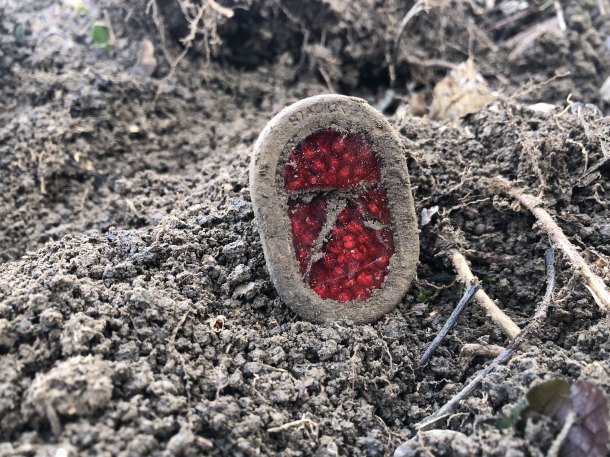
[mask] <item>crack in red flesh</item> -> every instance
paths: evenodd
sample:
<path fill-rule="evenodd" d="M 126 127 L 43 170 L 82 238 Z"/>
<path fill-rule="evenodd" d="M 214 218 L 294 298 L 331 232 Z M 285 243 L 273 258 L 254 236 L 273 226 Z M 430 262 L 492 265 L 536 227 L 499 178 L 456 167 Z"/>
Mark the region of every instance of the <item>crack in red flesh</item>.
<path fill-rule="evenodd" d="M 303 202 L 292 200 L 289 203 L 289 214 L 291 221 L 293 238 L 293 242 L 297 259 L 299 263 L 301 274 L 306 272 L 311 255 L 311 249 L 315 241 L 318 237 L 326 219 L 326 202 L 324 198 L 319 196 L 312 199 L 308 202 Z"/>
<path fill-rule="evenodd" d="M 390 222 L 390 214 L 387 197 L 387 192 L 379 186 L 369 189 L 359 195 L 359 202 L 369 214 L 383 223 L 388 225 Z"/>
<path fill-rule="evenodd" d="M 344 190 L 351 189 L 364 182 L 375 183 L 380 182 L 380 167 L 376 155 L 361 134 L 339 132 L 332 129 L 324 129 L 313 133 L 300 142 L 290 155 L 289 162 L 284 169 L 285 190 L 295 194 L 290 200 L 288 213 L 291 221 L 294 248 L 300 271 L 311 288 L 323 299 L 331 299 L 342 303 L 353 300 L 364 300 L 370 297 L 375 289 L 381 287 L 387 275 L 390 259 L 394 253 L 393 235 L 389 227 L 391 219 L 386 189 L 380 184 L 354 191 L 343 197 L 344 204 L 324 240 L 317 241 L 326 222 L 328 205 L 325 191 L 332 189 Z M 316 196 L 308 201 L 298 197 L 298 190 L 319 190 Z M 321 252 L 312 259 L 313 248 L 319 248 Z"/>
<path fill-rule="evenodd" d="M 365 299 L 371 296 L 373 290 L 381 286 L 387 274 L 390 259 L 394 251 L 393 238 L 391 232 L 388 228 L 374 229 L 365 225 L 365 221 L 360 210 L 351 204 L 343 210 L 339 214 L 330 236 L 323 246 L 324 257 L 312 264 L 309 279 L 309 283 L 313 290 L 322 298 L 329 298 L 340 302 L 344 302 L 356 299 Z"/>

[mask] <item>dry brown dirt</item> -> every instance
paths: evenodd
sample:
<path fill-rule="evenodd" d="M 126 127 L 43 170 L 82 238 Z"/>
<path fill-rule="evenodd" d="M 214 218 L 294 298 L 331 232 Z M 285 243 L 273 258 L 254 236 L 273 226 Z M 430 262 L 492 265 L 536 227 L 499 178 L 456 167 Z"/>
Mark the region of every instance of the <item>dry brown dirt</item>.
<path fill-rule="evenodd" d="M 0 455 L 55 456 L 70 455 L 387 456 L 415 433 L 415 424 L 451 398 L 490 358 L 460 356 L 464 343 L 507 345 L 508 340 L 474 302 L 426 367 L 417 361 L 463 293 L 446 253 L 456 247 L 465 253 L 484 288 L 519 326 L 527 324 L 544 293 L 546 235 L 531 214 L 494 189 L 489 179 L 501 174 L 537 196 L 600 276 L 608 283 L 610 247 L 610 160 L 608 107 L 598 92 L 610 72 L 610 13 L 599 9 L 604 2 L 562 2 L 566 30 L 557 25 L 556 9 L 531 2 L 526 10 L 510 11 L 505 1 L 488 10 L 483 2 L 431 2 L 406 28 L 395 53 L 393 90 L 388 72 L 400 22 L 413 4 L 394 1 L 272 0 L 261 2 L 207 1 L 196 30 L 185 20 L 180 1 L 0 1 L 0 428 Z M 440 211 L 421 229 L 418 277 L 396 310 L 370 325 L 339 323 L 317 325 L 301 320 L 279 300 L 267 273 L 248 190 L 248 169 L 253 143 L 268 120 L 290 102 L 331 91 L 362 97 L 382 109 L 404 138 L 417 214 L 438 205 Z M 496 425 L 537 381 L 558 377 L 591 381 L 610 395 L 610 327 L 567 259 L 557 253 L 557 290 L 548 319 L 511 361 L 487 377 L 480 388 L 437 428 L 454 431 L 452 439 L 432 433 L 413 442 L 411 456 L 543 456 L 555 438 L 558 426 L 541 417 L 505 430 Z M 435 85 L 453 68 L 470 58 L 482 78 L 476 93 L 492 101 L 456 119 L 446 119 L 433 101 Z M 95 45 L 89 34 L 96 20 L 112 26 L 108 50 Z M 542 102 L 558 106 L 545 114 L 529 107 Z M 172 69 L 171 64 L 186 50 L 185 57 Z"/>

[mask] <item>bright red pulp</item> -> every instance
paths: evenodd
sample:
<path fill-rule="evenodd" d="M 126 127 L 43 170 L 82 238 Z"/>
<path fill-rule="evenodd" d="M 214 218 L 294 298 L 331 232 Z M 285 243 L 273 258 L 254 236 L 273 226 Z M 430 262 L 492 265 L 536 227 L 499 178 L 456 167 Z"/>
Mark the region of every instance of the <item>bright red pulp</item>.
<path fill-rule="evenodd" d="M 322 298 L 345 302 L 357 299 L 363 300 L 370 297 L 374 289 L 381 287 L 387 275 L 390 259 L 394 252 L 392 232 L 388 226 L 391 220 L 386 190 L 380 183 L 380 165 L 376 155 L 361 134 L 340 132 L 332 129 L 322 129 L 311 134 L 299 143 L 291 153 L 284 169 L 285 190 L 294 195 L 289 202 L 289 215 L 291 222 L 294 247 L 300 270 L 306 277 L 311 288 Z M 338 201 L 345 205 L 322 240 L 315 244 L 326 222 L 327 198 L 324 191 L 333 189 L 344 191 L 353 189 L 352 193 L 342 194 Z M 315 197 L 298 197 L 298 191 L 319 190 Z M 321 253 L 312 259 L 312 251 L 317 249 Z"/>

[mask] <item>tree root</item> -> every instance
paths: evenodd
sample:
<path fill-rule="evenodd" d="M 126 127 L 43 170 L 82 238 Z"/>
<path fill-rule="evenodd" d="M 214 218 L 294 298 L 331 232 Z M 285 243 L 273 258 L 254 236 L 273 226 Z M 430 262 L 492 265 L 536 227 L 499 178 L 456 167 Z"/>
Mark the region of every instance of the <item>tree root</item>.
<path fill-rule="evenodd" d="M 521 330 L 517 324 L 499 308 L 496 304 L 481 287 L 476 293 L 474 297 L 485 309 L 490 318 L 494 321 L 508 337 L 514 339 Z M 470 269 L 464 256 L 458 250 L 451 250 L 451 259 L 455 269 L 459 277 L 464 284 L 478 283 L 478 281 Z"/>

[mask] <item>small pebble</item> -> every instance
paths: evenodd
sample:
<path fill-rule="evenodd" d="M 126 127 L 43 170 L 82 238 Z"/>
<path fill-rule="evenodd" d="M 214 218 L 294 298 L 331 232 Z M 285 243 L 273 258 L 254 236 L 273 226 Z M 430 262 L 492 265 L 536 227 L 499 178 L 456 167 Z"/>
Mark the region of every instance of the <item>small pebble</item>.
<path fill-rule="evenodd" d="M 486 224 L 481 223 L 474 225 L 473 231 L 474 235 L 479 236 L 483 235 L 486 231 L 487 227 Z"/>

